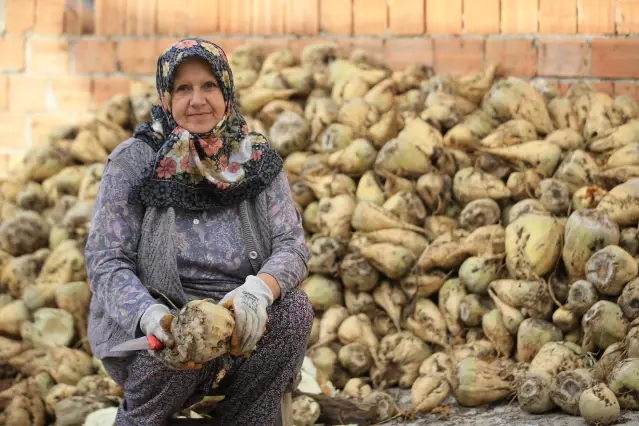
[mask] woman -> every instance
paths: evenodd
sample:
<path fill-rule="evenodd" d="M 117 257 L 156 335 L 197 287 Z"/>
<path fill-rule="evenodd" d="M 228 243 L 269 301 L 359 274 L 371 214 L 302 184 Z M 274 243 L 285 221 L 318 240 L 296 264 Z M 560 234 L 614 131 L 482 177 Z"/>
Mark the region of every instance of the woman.
<path fill-rule="evenodd" d="M 225 398 L 216 406 L 216 423 L 227 425 L 273 425 L 285 389 L 294 380 L 302 362 L 313 319 L 312 305 L 298 286 L 307 275 L 307 262 L 310 254 L 304 239 L 301 217 L 294 206 L 281 158 L 260 134 L 249 132 L 245 121 L 237 107 L 231 70 L 223 50 L 212 42 L 190 37 L 171 46 L 158 59 L 156 82 L 162 105 L 153 107 L 151 121 L 140 126 L 131 139 L 120 144 L 109 156 L 96 201 L 86 251 L 89 280 L 93 294 L 89 322 L 89 339 L 95 356 L 103 361 L 104 369 L 125 389 L 115 425 L 165 425 L 172 415 L 210 393 L 213 385 Z M 186 365 L 179 369 L 168 368 L 149 351 L 111 352 L 114 345 L 144 335 L 154 335 L 168 347 L 175 345 L 172 336 L 162 328 L 162 318 L 173 313 L 166 299 L 179 308 L 191 299 L 212 298 L 221 304 L 232 300 L 240 349 L 251 356 L 222 356 L 203 365 Z"/>

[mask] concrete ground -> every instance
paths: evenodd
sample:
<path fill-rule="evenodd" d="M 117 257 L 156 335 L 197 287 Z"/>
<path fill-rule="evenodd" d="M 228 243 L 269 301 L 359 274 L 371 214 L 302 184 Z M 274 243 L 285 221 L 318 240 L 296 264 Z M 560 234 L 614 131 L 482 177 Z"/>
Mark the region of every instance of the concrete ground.
<path fill-rule="evenodd" d="M 412 421 L 407 421 L 402 419 L 390 421 L 380 424 L 386 426 L 586 426 L 585 421 L 580 417 L 572 416 L 558 412 L 549 413 L 542 415 L 534 415 L 526 413 L 519 409 L 516 400 L 510 404 L 506 403 L 488 407 L 468 408 L 462 408 L 454 405 L 455 401 L 453 397 L 449 397 L 442 405 L 451 405 L 446 416 L 438 414 L 426 414 Z M 614 425 L 639 426 L 639 411 L 622 411 L 621 416 Z M 399 408 L 405 408 L 410 407 L 410 393 L 405 390 L 391 389 L 391 394 L 395 395 Z"/>

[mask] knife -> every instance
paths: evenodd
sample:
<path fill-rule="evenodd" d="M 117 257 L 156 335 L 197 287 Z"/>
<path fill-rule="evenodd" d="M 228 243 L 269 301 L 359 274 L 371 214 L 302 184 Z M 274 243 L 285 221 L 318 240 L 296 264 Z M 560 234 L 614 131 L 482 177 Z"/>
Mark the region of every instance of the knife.
<path fill-rule="evenodd" d="M 118 345 L 114 346 L 111 350 L 111 352 L 122 351 L 152 350 L 156 351 L 161 349 L 165 346 L 154 335 L 146 336 L 126 341 Z"/>

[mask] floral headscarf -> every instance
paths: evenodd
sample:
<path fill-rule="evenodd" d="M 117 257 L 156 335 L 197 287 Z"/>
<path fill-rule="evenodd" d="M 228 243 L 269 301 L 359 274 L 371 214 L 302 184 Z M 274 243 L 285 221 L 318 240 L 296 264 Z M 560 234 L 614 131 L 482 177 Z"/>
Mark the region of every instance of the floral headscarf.
<path fill-rule="evenodd" d="M 157 153 L 147 179 L 133 193 L 134 200 L 148 206 L 173 206 L 197 210 L 233 204 L 256 195 L 268 186 L 281 170 L 283 161 L 275 149 L 270 146 L 263 135 L 249 130 L 245 120 L 237 106 L 232 72 L 224 52 L 217 44 L 198 38 L 186 38 L 172 45 L 160 56 L 157 63 L 156 84 L 161 104 L 153 107 L 151 113 L 151 121 L 141 124 L 133 136 L 152 146 Z M 225 116 L 215 127 L 205 134 L 193 134 L 176 124 L 171 112 L 171 95 L 174 77 L 179 64 L 189 57 L 200 57 L 209 63 L 221 89 L 226 105 Z"/>

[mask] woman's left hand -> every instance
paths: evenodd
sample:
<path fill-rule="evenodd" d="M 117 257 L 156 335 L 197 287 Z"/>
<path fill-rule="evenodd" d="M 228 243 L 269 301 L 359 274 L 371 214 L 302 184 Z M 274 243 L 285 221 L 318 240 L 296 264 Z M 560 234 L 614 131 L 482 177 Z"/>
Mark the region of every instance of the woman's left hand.
<path fill-rule="evenodd" d="M 236 331 L 239 342 L 239 348 L 241 353 L 246 353 L 254 349 L 263 334 L 267 320 L 267 308 L 273 304 L 273 293 L 267 284 L 259 278 L 250 274 L 246 279 L 243 285 L 225 295 L 219 304 L 224 305 L 231 300 L 234 310 Z"/>

